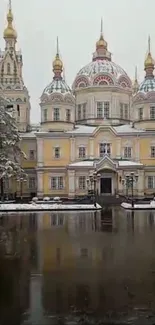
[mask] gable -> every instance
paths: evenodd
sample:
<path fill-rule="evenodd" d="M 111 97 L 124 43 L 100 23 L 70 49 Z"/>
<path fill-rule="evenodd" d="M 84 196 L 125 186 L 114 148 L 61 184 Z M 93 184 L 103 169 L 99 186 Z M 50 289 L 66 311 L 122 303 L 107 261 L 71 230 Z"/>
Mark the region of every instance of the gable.
<path fill-rule="evenodd" d="M 109 156 L 105 155 L 100 161 L 96 163 L 96 168 L 98 172 L 104 169 L 109 169 L 111 170 L 116 171 L 116 170 L 118 166 L 117 162 L 114 162 Z"/>

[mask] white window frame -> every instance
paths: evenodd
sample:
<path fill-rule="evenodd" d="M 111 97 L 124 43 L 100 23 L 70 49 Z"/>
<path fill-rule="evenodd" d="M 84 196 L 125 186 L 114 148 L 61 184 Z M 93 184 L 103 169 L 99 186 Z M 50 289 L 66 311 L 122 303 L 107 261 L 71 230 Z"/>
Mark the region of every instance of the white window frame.
<path fill-rule="evenodd" d="M 97 101 L 96 107 L 97 117 L 99 119 L 103 119 L 104 115 L 104 108 L 103 110 L 104 106 L 103 107 L 104 102 L 98 101 Z"/>
<path fill-rule="evenodd" d="M 78 158 L 82 159 L 85 158 L 86 158 L 86 147 L 84 146 L 79 146 L 78 151 Z"/>
<path fill-rule="evenodd" d="M 33 177 L 29 177 L 29 188 L 30 190 L 34 190 L 36 187 L 36 181 L 35 177 L 31 176 Z"/>
<path fill-rule="evenodd" d="M 63 190 L 64 188 L 64 177 L 62 176 L 52 176 L 50 181 L 51 189 L 52 190 Z"/>
<path fill-rule="evenodd" d="M 53 107 L 53 121 L 60 121 L 60 108 L 55 107 L 54 109 Z"/>
<path fill-rule="evenodd" d="M 45 121 L 46 122 L 48 118 L 48 114 L 47 113 L 48 111 L 46 107 L 44 110 L 43 108 L 43 121 Z"/>
<path fill-rule="evenodd" d="M 130 146 L 125 146 L 124 149 L 124 158 L 132 158 L 132 147 Z"/>
<path fill-rule="evenodd" d="M 104 104 L 104 119 L 108 119 L 110 116 L 110 102 L 109 101 L 105 101 Z"/>
<path fill-rule="evenodd" d="M 143 107 L 139 107 L 138 110 L 138 118 L 139 120 L 143 120 L 144 108 Z"/>
<path fill-rule="evenodd" d="M 155 158 L 155 145 L 151 145 L 150 150 L 150 154 L 151 158 Z"/>
<path fill-rule="evenodd" d="M 99 143 L 99 157 L 105 157 L 103 156 L 108 155 L 110 158 L 111 154 L 111 143 L 107 142 L 101 142 L 103 143 Z"/>
<path fill-rule="evenodd" d="M 71 110 L 70 109 L 66 109 L 66 121 L 69 122 L 71 121 Z"/>
<path fill-rule="evenodd" d="M 150 175 L 148 176 L 147 177 L 147 188 L 151 190 L 155 189 L 155 176 L 151 175 Z"/>
<path fill-rule="evenodd" d="M 155 106 L 151 106 L 150 109 L 150 118 L 151 120 L 155 120 Z"/>
<path fill-rule="evenodd" d="M 61 155 L 61 150 L 59 146 L 55 146 L 57 147 L 54 147 L 54 158 L 56 159 L 60 159 Z"/>
<path fill-rule="evenodd" d="M 86 190 L 86 176 L 82 175 L 78 177 L 78 186 L 79 190 Z"/>

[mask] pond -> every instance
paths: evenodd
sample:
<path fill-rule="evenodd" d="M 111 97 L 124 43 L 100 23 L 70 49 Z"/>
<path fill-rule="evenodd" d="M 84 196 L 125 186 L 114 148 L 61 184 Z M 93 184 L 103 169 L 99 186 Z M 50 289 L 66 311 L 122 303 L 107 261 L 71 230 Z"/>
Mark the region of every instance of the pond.
<path fill-rule="evenodd" d="M 71 324 L 124 324 L 155 324 L 155 211 L 144 211 L 128 212 L 116 207 L 98 212 L 32 213 L 7 213 L 0 216 L 0 324 L 18 325 Z"/>

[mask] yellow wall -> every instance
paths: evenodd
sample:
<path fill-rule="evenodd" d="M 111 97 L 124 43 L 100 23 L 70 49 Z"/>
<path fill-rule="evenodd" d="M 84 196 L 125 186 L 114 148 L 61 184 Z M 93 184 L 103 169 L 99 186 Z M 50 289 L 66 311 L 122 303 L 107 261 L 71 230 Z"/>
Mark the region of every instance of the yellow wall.
<path fill-rule="evenodd" d="M 44 166 L 50 166 L 54 167 L 61 166 L 65 166 L 69 163 L 70 159 L 70 139 L 65 139 L 59 138 L 57 139 L 44 139 L 43 146 L 43 152 Z M 58 159 L 54 158 L 54 147 L 57 147 L 55 146 L 59 146 L 61 150 L 61 157 Z"/>
<path fill-rule="evenodd" d="M 151 158 L 151 153 L 150 149 L 151 143 L 153 140 L 153 138 L 149 137 L 145 138 L 143 137 L 142 139 L 142 137 L 139 139 L 140 143 L 139 149 L 140 151 L 140 161 L 145 165 L 151 165 L 155 166 L 155 158 Z M 155 139 L 154 140 L 155 142 Z"/>

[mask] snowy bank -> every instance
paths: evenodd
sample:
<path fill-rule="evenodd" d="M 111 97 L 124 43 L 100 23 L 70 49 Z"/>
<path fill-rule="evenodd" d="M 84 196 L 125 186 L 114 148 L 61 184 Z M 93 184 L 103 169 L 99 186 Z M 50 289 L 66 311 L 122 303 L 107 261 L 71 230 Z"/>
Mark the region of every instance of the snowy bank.
<path fill-rule="evenodd" d="M 155 210 L 155 202 L 154 200 L 152 201 L 148 204 L 134 204 L 134 207 L 132 207 L 132 204 L 124 202 L 121 204 L 121 207 L 125 208 L 123 209 L 132 210 Z"/>
<path fill-rule="evenodd" d="M 0 204 L 0 212 L 9 211 L 65 211 L 69 210 L 72 211 L 83 210 L 81 211 L 90 210 L 101 210 L 101 206 L 98 204 L 96 204 L 96 208 L 93 204 L 79 204 L 71 205 L 56 204 L 58 203 L 52 204 L 37 204 L 34 203 L 30 204 Z"/>

